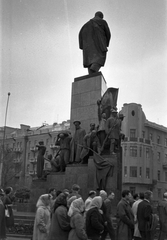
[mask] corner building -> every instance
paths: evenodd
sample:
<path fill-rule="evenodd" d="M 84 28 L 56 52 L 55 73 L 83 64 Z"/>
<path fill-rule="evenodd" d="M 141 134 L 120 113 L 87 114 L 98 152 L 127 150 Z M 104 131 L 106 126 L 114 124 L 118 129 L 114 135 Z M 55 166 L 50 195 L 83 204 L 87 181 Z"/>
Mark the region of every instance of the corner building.
<path fill-rule="evenodd" d="M 123 189 L 129 189 L 133 194 L 136 193 L 143 192 L 148 189 L 153 191 L 154 200 L 158 200 L 162 198 L 164 191 L 167 191 L 167 128 L 161 125 L 156 124 L 147 120 L 145 115 L 140 104 L 131 103 L 129 104 L 124 104 L 121 111 L 125 117 L 122 123 L 122 131 L 125 135 L 125 139 L 122 143 L 122 147 L 123 151 L 122 156 L 122 171 Z"/>

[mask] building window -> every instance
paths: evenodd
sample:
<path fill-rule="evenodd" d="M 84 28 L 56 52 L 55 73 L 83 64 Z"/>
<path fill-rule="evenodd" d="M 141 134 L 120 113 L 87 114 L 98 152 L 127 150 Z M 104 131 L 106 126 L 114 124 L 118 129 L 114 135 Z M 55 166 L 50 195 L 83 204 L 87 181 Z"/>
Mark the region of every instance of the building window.
<path fill-rule="evenodd" d="M 149 140 L 152 141 L 153 140 L 153 136 L 151 132 L 149 135 Z"/>
<path fill-rule="evenodd" d="M 165 182 L 167 182 L 167 172 L 165 172 Z"/>
<path fill-rule="evenodd" d="M 20 142 L 20 148 L 22 148 L 22 142 Z"/>
<path fill-rule="evenodd" d="M 124 176 L 127 177 L 127 166 L 124 166 Z"/>
<path fill-rule="evenodd" d="M 146 158 L 149 158 L 149 148 L 146 148 Z"/>
<path fill-rule="evenodd" d="M 137 146 L 130 146 L 130 156 L 135 157 L 137 157 Z"/>
<path fill-rule="evenodd" d="M 130 138 L 135 138 L 136 136 L 136 130 L 134 129 L 130 129 Z"/>
<path fill-rule="evenodd" d="M 124 156 L 126 156 L 127 150 L 127 146 L 124 146 Z"/>
<path fill-rule="evenodd" d="M 142 177 L 142 167 L 140 167 L 139 170 L 139 176 Z"/>
<path fill-rule="evenodd" d="M 158 134 L 157 139 L 157 144 L 160 144 L 160 136 Z"/>
<path fill-rule="evenodd" d="M 167 138 L 165 138 L 165 146 L 167 146 Z"/>
<path fill-rule="evenodd" d="M 37 144 L 37 140 L 34 140 L 34 146 L 38 145 Z"/>
<path fill-rule="evenodd" d="M 30 158 L 30 153 L 28 153 L 28 161 Z"/>
<path fill-rule="evenodd" d="M 165 162 L 167 162 L 167 154 L 165 154 Z"/>
<path fill-rule="evenodd" d="M 142 137 L 144 140 L 145 136 L 145 131 L 142 131 Z"/>
<path fill-rule="evenodd" d="M 158 170 L 157 175 L 157 180 L 160 181 L 160 170 Z"/>
<path fill-rule="evenodd" d="M 137 177 L 137 167 L 133 166 L 131 166 L 130 169 L 130 177 Z"/>
<path fill-rule="evenodd" d="M 21 143 L 17 142 L 17 148 L 19 148 L 19 144 Z"/>
<path fill-rule="evenodd" d="M 149 179 L 150 179 L 150 169 L 148 168 L 146 168 L 146 178 Z"/>
<path fill-rule="evenodd" d="M 129 189 L 132 195 L 133 196 L 136 192 L 136 188 L 134 187 L 130 187 Z"/>
<path fill-rule="evenodd" d="M 29 164 L 27 164 L 26 172 L 29 173 Z"/>
<path fill-rule="evenodd" d="M 158 193 L 158 198 L 162 199 L 161 198 L 161 188 L 159 188 L 157 189 Z"/>
<path fill-rule="evenodd" d="M 46 139 L 46 145 L 50 144 L 49 143 L 49 139 Z"/>
<path fill-rule="evenodd" d="M 157 161 L 160 162 L 160 152 L 157 152 Z"/>
<path fill-rule="evenodd" d="M 140 145 L 139 152 L 140 157 L 142 157 L 142 147 Z"/>

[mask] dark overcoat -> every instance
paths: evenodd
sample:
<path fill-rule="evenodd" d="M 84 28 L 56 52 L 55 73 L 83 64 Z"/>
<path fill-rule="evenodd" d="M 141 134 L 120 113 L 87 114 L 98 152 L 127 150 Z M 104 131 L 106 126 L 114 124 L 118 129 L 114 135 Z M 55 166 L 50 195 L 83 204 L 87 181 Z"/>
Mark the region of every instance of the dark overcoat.
<path fill-rule="evenodd" d="M 81 29 L 79 33 L 79 48 L 83 50 L 83 64 L 85 68 L 88 68 L 91 64 L 96 63 L 100 65 L 100 66 L 104 66 L 104 65 L 106 58 L 107 48 L 109 45 L 110 38 L 111 36 L 110 31 L 108 25 L 106 21 L 97 17 L 94 17 L 94 18 L 87 22 Z"/>
<path fill-rule="evenodd" d="M 118 203 L 117 208 L 117 221 L 118 219 L 117 226 L 117 239 L 122 240 L 132 240 L 133 236 L 134 222 L 134 218 L 133 213 L 129 204 L 125 199 L 123 199 Z"/>

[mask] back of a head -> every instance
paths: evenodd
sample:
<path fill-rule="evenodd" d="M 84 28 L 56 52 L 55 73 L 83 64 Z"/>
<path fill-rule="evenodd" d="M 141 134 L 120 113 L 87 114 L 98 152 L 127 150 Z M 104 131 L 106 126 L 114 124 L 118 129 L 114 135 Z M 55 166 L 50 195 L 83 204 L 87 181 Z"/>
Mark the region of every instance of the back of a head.
<path fill-rule="evenodd" d="M 75 183 L 72 187 L 72 191 L 77 191 L 77 193 L 80 189 L 80 186 L 76 184 Z"/>
<path fill-rule="evenodd" d="M 144 198 L 148 200 L 152 199 L 151 198 L 152 192 L 149 190 L 147 190 L 144 194 Z"/>
<path fill-rule="evenodd" d="M 89 192 L 89 197 L 96 195 L 96 191 L 92 190 Z"/>
<path fill-rule="evenodd" d="M 49 194 L 56 189 L 54 188 L 50 188 L 48 192 Z"/>
<path fill-rule="evenodd" d="M 104 16 L 102 12 L 100 11 L 99 11 L 95 13 L 95 17 L 100 17 L 102 20 Z"/>
<path fill-rule="evenodd" d="M 136 192 L 133 196 L 133 199 L 136 200 L 139 196 Z"/>
<path fill-rule="evenodd" d="M 139 198 L 143 200 L 144 200 L 144 193 L 142 192 L 139 193 Z"/>
<path fill-rule="evenodd" d="M 122 197 L 125 198 L 125 196 L 129 195 L 130 191 L 128 190 L 123 190 L 122 193 Z"/>

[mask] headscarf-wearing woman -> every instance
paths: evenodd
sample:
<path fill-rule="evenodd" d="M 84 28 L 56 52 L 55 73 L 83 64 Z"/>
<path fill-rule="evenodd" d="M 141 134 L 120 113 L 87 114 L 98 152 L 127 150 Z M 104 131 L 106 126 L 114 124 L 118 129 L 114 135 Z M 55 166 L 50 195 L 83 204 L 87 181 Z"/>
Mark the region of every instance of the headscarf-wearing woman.
<path fill-rule="evenodd" d="M 4 189 L 0 189 L 0 239 L 5 240 L 6 238 L 6 231 L 5 216 L 5 208 L 3 202 L 3 198 L 5 194 L 3 190 Z"/>
<path fill-rule="evenodd" d="M 4 192 L 5 192 L 4 201 L 3 199 L 5 207 L 5 211 L 6 227 L 9 228 L 10 228 L 14 226 L 14 219 L 12 207 L 12 198 L 13 188 L 11 187 L 7 187 L 9 188 L 6 188 Z"/>
<path fill-rule="evenodd" d="M 67 208 L 67 194 L 63 193 L 61 193 L 56 199 L 54 207 L 54 211 L 52 215 L 51 225 L 50 229 L 49 236 L 48 240 L 68 240 L 68 236 L 70 229 L 71 231 L 70 223 L 70 219 L 68 215 L 67 214 L 68 209 Z"/>
<path fill-rule="evenodd" d="M 52 198 L 51 194 L 43 194 L 45 195 L 41 195 L 36 205 L 37 209 L 35 218 L 34 227 L 33 236 L 33 240 L 47 240 L 48 238 L 49 231 L 50 225 L 50 201 Z"/>
<path fill-rule="evenodd" d="M 104 224 L 100 208 L 101 208 L 102 204 L 102 198 L 99 196 L 93 198 L 90 208 L 87 212 L 86 217 L 86 232 L 87 234 L 89 239 L 94 240 L 99 240 L 100 238 L 100 236 L 104 230 Z"/>
<path fill-rule="evenodd" d="M 83 214 L 85 207 L 85 206 L 84 202 L 82 198 L 78 198 L 72 202 L 68 212 L 68 216 L 70 216 L 70 224 L 72 229 L 71 230 L 68 237 L 68 240 L 87 240 L 87 236 L 84 227 L 84 219 Z"/>

